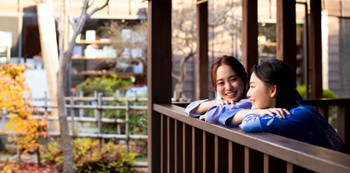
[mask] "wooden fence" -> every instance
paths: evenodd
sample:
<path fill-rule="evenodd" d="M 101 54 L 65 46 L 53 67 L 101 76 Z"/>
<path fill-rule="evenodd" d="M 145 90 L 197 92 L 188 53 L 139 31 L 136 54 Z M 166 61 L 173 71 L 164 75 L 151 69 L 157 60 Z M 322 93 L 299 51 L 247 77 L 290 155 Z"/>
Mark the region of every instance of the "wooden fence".
<path fill-rule="evenodd" d="M 70 133 L 72 137 L 79 137 L 94 138 L 99 139 L 100 145 L 102 147 L 102 139 L 113 139 L 125 141 L 127 150 L 129 153 L 129 141 L 133 139 L 140 139 L 145 140 L 149 137 L 146 135 L 140 135 L 130 134 L 129 119 L 130 119 L 131 111 L 147 111 L 147 98 L 137 98 L 136 94 L 134 98 L 124 98 L 120 97 L 119 91 L 116 92 L 116 97 L 102 97 L 102 93 L 96 93 L 95 91 L 94 97 L 84 97 L 81 92 L 78 97 L 65 97 L 67 112 L 67 119 L 70 123 Z M 39 118 L 44 118 L 49 121 L 54 121 L 58 122 L 58 115 L 47 116 L 50 114 L 50 109 L 56 109 L 58 105 L 50 105 L 49 102 L 56 99 L 50 99 L 46 96 L 43 98 L 37 98 L 33 99 L 34 103 L 40 101 L 44 104 L 39 106 L 34 104 L 34 109 L 36 113 L 42 115 L 35 115 L 32 117 Z M 97 128 L 97 133 L 92 133 L 76 132 L 77 123 L 83 123 L 85 122 L 89 122 L 93 123 L 96 122 Z M 102 110 L 125 110 L 125 119 L 117 118 L 108 118 L 102 117 Z M 112 123 L 116 124 L 117 134 L 104 134 L 103 131 L 102 125 L 108 123 Z M 47 130 L 46 134 L 50 137 L 54 137 L 59 136 L 59 130 L 55 129 L 54 131 L 50 130 L 51 131 Z M 87 117 L 83 114 L 85 109 L 94 110 L 94 117 Z M 125 126 L 124 133 L 122 133 L 121 125 Z M 106 105 L 107 101 L 109 103 L 113 102 L 115 105 Z M 8 118 L 8 116 L 3 116 L 2 120 L 4 125 L 4 118 Z M 140 103 L 145 103 L 142 105 L 137 105 Z"/>
<path fill-rule="evenodd" d="M 312 145 L 269 133 L 246 133 L 238 128 L 229 128 L 204 122 L 194 118 L 188 117 L 184 112 L 184 108 L 173 104 L 154 104 L 153 107 L 152 123 L 150 143 L 152 151 L 151 164 L 153 172 L 255 172 L 329 172 L 345 173 L 350 172 L 350 155 L 345 153 L 338 152 L 324 148 Z M 349 109 L 349 99 L 338 102 L 334 100 L 322 101 L 306 101 L 314 106 L 331 105 L 336 104 L 344 113 L 337 116 L 346 119 L 343 125 L 348 125 L 349 114 L 347 113 Z M 338 129 L 339 133 L 344 133 L 346 138 L 349 131 L 340 132 Z M 346 146 L 350 145 L 345 138 Z"/>

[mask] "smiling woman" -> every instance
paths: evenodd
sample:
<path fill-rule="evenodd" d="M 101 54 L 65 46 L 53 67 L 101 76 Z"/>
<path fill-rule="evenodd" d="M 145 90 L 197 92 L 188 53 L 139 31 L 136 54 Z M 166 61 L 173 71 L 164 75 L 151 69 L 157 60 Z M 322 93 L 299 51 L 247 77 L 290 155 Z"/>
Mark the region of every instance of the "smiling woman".
<path fill-rule="evenodd" d="M 247 76 L 244 68 L 242 64 L 234 57 L 225 55 L 216 59 L 212 65 L 211 70 L 212 87 L 216 93 L 220 96 L 219 99 L 208 101 L 210 100 L 201 100 L 195 101 L 188 105 L 185 111 L 188 114 L 193 117 L 200 117 L 200 119 L 213 123 L 218 123 L 219 114 L 214 113 L 217 112 L 221 112 L 230 109 L 234 106 L 243 108 L 247 108 L 251 106 L 249 99 L 246 99 L 246 88 Z"/>

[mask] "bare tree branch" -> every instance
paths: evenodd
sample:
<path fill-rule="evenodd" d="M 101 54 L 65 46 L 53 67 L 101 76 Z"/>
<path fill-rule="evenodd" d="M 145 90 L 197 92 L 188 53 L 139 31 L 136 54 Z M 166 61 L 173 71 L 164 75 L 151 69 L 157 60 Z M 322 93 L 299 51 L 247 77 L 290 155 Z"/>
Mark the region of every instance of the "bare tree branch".
<path fill-rule="evenodd" d="M 100 6 L 96 7 L 88 14 L 88 18 L 92 17 L 91 16 L 91 15 L 100 10 L 107 6 L 109 4 L 109 0 L 107 0 L 105 3 Z"/>
<path fill-rule="evenodd" d="M 182 88 L 184 84 L 186 75 L 186 63 L 191 57 L 195 56 L 196 52 L 194 51 L 197 47 L 196 38 L 196 21 L 194 5 L 190 6 L 180 8 L 182 9 L 177 9 L 173 10 L 173 15 L 174 17 L 172 21 L 173 35 L 173 52 L 177 55 L 181 55 L 180 66 L 180 74 L 178 75 L 172 73 L 172 76 L 177 82 L 174 89 L 174 98 L 184 97 L 183 93 Z M 212 9 L 210 10 L 208 26 L 214 28 L 220 25 L 224 26 L 228 19 L 230 19 L 233 17 L 231 13 L 236 5 L 232 4 L 237 2 L 232 2 L 231 4 L 227 3 L 216 9 Z M 224 37 L 223 33 L 230 32 L 224 27 L 222 28 L 216 28 L 214 35 L 209 37 L 210 40 L 213 41 L 219 37 Z M 220 46 L 222 47 L 225 42 L 220 43 L 216 42 L 213 44 L 217 47 Z"/>

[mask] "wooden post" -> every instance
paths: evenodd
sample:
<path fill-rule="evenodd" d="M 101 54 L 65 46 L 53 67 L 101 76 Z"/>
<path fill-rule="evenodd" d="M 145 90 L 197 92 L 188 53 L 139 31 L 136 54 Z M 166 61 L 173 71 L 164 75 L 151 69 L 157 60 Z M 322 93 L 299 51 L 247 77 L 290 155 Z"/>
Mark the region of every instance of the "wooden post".
<path fill-rule="evenodd" d="M 250 70 L 253 66 L 253 65 L 258 63 L 258 44 L 257 40 L 258 34 L 257 11 L 257 0 L 250 0 L 248 4 L 248 0 L 242 0 L 242 57 L 241 62 L 245 68 L 247 72 L 247 74 L 249 74 Z"/>
<path fill-rule="evenodd" d="M 277 2 L 276 0 L 277 6 L 277 18 L 276 29 L 277 51 L 277 59 L 283 60 L 283 61 L 291 67 L 294 73 L 293 74 L 294 82 L 296 79 L 296 23 L 295 0 L 278 0 Z"/>
<path fill-rule="evenodd" d="M 322 98 L 322 70 L 321 39 L 321 0 L 310 0 L 310 35 L 309 33 L 310 39 L 310 68 L 311 89 L 310 98 L 314 99 L 318 98 Z"/>
<path fill-rule="evenodd" d="M 345 151 L 346 153 L 350 153 L 350 117 L 348 116 L 350 113 L 350 106 L 349 102 L 347 103 L 343 104 L 345 105 L 338 106 L 338 117 L 337 121 L 338 125 L 338 131 L 339 135 L 342 139 L 345 144 Z"/>
<path fill-rule="evenodd" d="M 48 116 L 48 100 L 47 93 L 45 90 L 44 99 L 44 115 L 45 119 L 48 123 L 48 125 L 49 127 Z M 48 142 L 49 144 L 48 138 L 48 134 L 49 128 L 48 126 L 46 129 L 45 147 L 46 151 L 48 151 Z"/>
<path fill-rule="evenodd" d="M 116 90 L 116 106 L 119 106 L 120 105 L 120 101 L 118 100 L 121 98 L 120 95 L 120 90 Z M 121 130 L 120 123 L 117 123 L 117 134 L 120 134 L 121 132 Z M 115 119 L 119 118 L 120 112 L 119 108 L 118 110 L 117 108 L 116 113 Z"/>
<path fill-rule="evenodd" d="M 130 102 L 128 99 L 126 102 L 125 117 L 125 127 L 126 143 L 126 149 L 127 151 L 125 152 L 129 153 L 129 123 L 130 107 Z"/>
<path fill-rule="evenodd" d="M 57 73 L 59 68 L 58 53 L 56 34 L 55 20 L 53 15 L 52 6 L 47 3 L 38 3 L 37 5 L 38 21 L 40 38 L 41 48 L 43 60 L 44 67 L 46 72 L 49 91 L 49 96 L 52 97 L 56 96 L 57 92 Z M 57 111 L 53 108 L 52 113 L 53 115 L 57 115 Z M 56 105 L 56 101 L 51 101 L 51 104 Z"/>
<path fill-rule="evenodd" d="M 80 118 L 84 117 L 84 109 L 80 108 L 79 109 L 79 116 Z M 78 94 L 78 96 L 80 99 L 84 98 L 84 95 L 82 91 L 81 90 Z M 84 105 L 84 101 L 80 101 L 79 104 L 80 105 Z"/>
<path fill-rule="evenodd" d="M 208 89 L 209 83 L 208 75 L 209 77 L 208 70 L 208 1 L 198 0 L 197 1 L 196 9 L 197 23 L 197 53 L 195 57 L 195 77 L 196 85 L 195 83 L 196 93 L 196 98 L 197 100 L 201 99 L 205 99 L 208 98 Z"/>
<path fill-rule="evenodd" d="M 101 122 L 102 116 L 102 108 L 101 110 L 102 102 L 102 93 L 98 93 L 97 109 L 97 114 L 98 112 L 97 116 L 98 126 L 98 134 L 99 144 L 99 148 L 103 147 L 102 146 L 102 138 L 103 140 L 101 133 L 102 135 L 102 120 Z"/>
<path fill-rule="evenodd" d="M 172 75 L 171 77 L 172 67 L 171 30 L 171 22 L 172 0 L 155 0 L 153 1 L 149 1 L 148 10 L 148 51 L 147 61 L 148 65 L 147 72 L 148 96 L 148 140 L 149 138 L 148 147 L 148 172 L 160 172 L 161 159 L 160 154 L 161 143 L 160 139 L 161 131 L 161 115 L 153 110 L 153 105 L 165 103 L 170 104 L 172 95 Z"/>

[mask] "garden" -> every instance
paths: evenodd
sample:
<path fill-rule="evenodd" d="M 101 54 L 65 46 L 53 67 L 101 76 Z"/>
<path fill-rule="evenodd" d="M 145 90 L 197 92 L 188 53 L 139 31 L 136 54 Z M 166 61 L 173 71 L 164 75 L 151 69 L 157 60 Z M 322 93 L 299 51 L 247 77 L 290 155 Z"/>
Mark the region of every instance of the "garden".
<path fill-rule="evenodd" d="M 54 115 L 40 113 L 31 103 L 32 96 L 30 90 L 25 81 L 26 77 L 24 74 L 26 67 L 19 65 L 8 65 L 0 65 L 0 105 L 3 109 L 0 115 L 2 119 L 1 126 L 1 132 L 0 149 L 1 153 L 0 168 L 1 172 L 61 172 L 63 165 L 62 146 L 59 136 L 50 135 L 48 131 L 50 124 L 50 118 Z M 136 165 L 140 162 L 147 163 L 147 139 L 141 139 L 133 138 L 125 140 L 117 138 L 88 138 L 78 136 L 82 126 L 75 126 L 70 130 L 75 132 L 71 142 L 73 147 L 74 161 L 74 168 L 75 172 L 143 172 L 147 169 Z M 128 119 L 127 123 L 120 123 L 119 128 L 116 127 L 119 123 L 101 123 L 101 134 L 106 135 L 110 135 L 114 134 L 119 135 L 127 134 L 126 136 L 138 135 L 139 136 L 147 136 L 147 110 L 108 110 L 101 110 L 101 119 L 108 119 L 123 120 Z M 130 80 L 118 79 L 116 75 L 109 78 L 98 78 L 88 79 L 76 88 L 76 92 L 83 93 L 84 98 L 93 96 L 95 92 L 102 93 L 107 97 L 116 97 L 116 90 L 120 90 L 125 91 L 120 93 L 120 97 L 126 97 L 127 87 L 134 83 Z M 95 113 L 93 109 L 85 109 L 83 112 L 84 118 L 93 118 Z M 83 122 L 86 123 L 83 127 L 93 129 L 97 129 L 96 122 Z M 133 106 L 146 106 L 146 102 L 133 102 Z M 103 101 L 104 106 L 115 105 L 114 101 Z M 135 98 L 144 98 L 148 95 L 137 95 L 135 92 Z M 121 101 L 117 104 L 121 106 L 125 105 L 127 101 Z M 67 109 L 76 113 L 81 111 L 78 109 Z M 83 104 L 90 105 L 92 102 L 85 101 Z M 75 114 L 72 118 L 76 118 Z"/>

